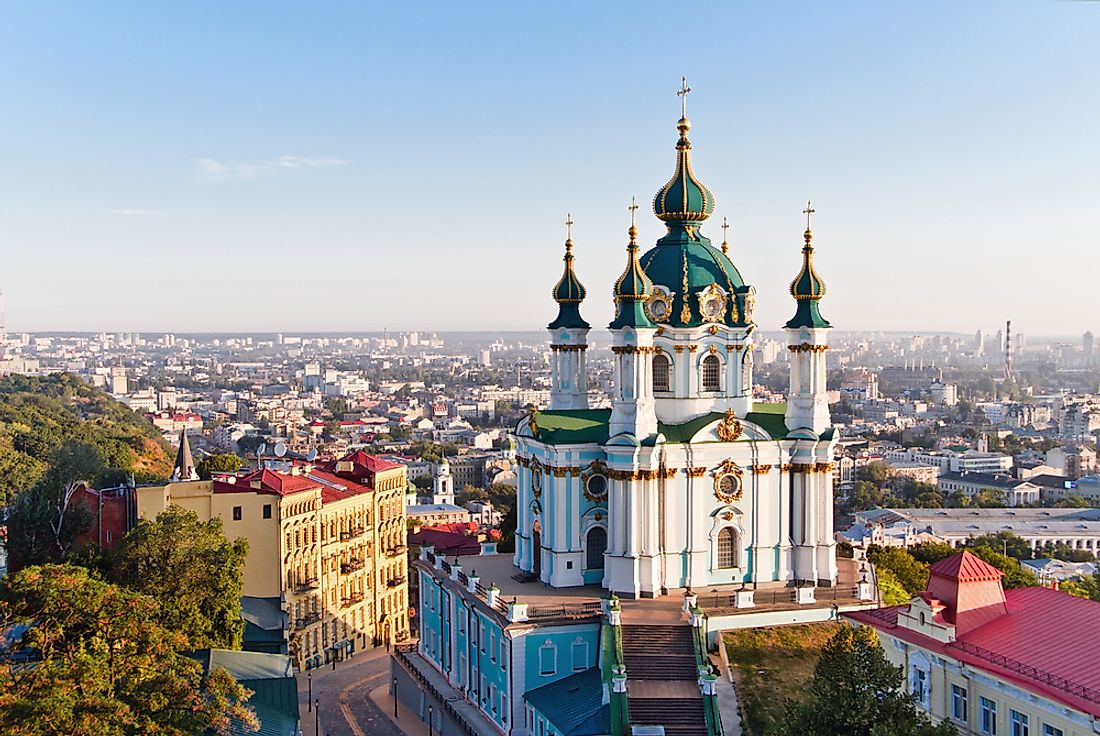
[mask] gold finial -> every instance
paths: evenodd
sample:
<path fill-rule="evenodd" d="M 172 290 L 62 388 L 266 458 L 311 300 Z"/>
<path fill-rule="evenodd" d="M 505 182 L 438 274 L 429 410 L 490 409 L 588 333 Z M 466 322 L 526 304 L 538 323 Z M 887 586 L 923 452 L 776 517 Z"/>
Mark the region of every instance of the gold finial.
<path fill-rule="evenodd" d="M 812 233 L 811 220 L 812 216 L 816 211 L 812 206 L 811 202 L 808 199 L 806 207 L 803 212 L 807 217 L 807 223 L 806 230 L 804 234 L 804 239 L 808 247 L 812 239 Z"/>
<path fill-rule="evenodd" d="M 726 217 L 723 217 L 722 230 L 723 228 L 723 242 L 721 247 L 723 254 L 728 254 L 728 231 L 729 225 Z"/>
<path fill-rule="evenodd" d="M 630 244 L 636 245 L 636 239 L 638 232 L 635 223 L 635 214 L 638 207 L 635 196 L 632 196 L 632 202 L 628 209 L 629 209 L 631 218 L 631 224 L 628 233 L 630 240 Z"/>

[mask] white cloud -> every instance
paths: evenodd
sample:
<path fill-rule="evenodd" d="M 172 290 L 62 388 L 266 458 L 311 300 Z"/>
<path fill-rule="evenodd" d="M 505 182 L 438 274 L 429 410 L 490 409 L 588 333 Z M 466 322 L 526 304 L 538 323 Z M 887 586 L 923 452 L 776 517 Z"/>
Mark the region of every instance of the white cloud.
<path fill-rule="evenodd" d="M 348 164 L 350 160 L 335 158 L 316 158 L 288 155 L 283 155 L 273 160 L 254 163 L 224 162 L 216 159 L 202 158 L 196 160 L 201 173 L 208 178 L 214 180 L 234 179 L 241 180 L 253 180 L 275 176 L 283 170 L 293 170 L 337 167 Z"/>
<path fill-rule="evenodd" d="M 126 208 L 122 209 L 117 209 L 109 210 L 108 213 L 113 215 L 130 216 L 159 216 L 167 214 L 165 211 L 159 210 L 151 210 L 131 208 Z"/>

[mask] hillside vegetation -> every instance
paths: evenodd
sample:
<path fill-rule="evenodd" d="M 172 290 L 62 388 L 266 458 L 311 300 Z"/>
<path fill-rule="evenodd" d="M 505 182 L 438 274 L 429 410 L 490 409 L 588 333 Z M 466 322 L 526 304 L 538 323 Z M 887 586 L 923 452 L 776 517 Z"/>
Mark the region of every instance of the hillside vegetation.
<path fill-rule="evenodd" d="M 0 379 L 0 504 L 9 504 L 14 495 L 31 487 L 46 471 L 50 460 L 65 443 L 76 443 L 93 447 L 101 457 L 106 470 L 96 481 L 103 483 L 117 482 L 133 473 L 138 480 L 152 481 L 170 476 L 172 461 L 169 449 L 154 426 L 146 419 L 100 390 L 90 386 L 72 374 L 61 373 L 45 377 L 7 376 Z"/>

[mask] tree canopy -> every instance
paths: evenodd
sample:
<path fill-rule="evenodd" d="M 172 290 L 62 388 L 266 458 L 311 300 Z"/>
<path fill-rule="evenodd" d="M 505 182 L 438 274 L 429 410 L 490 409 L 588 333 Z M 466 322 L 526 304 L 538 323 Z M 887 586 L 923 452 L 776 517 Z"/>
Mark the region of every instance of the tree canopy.
<path fill-rule="evenodd" d="M 209 456 L 201 460 L 196 466 L 196 470 L 200 478 L 208 480 L 213 472 L 235 472 L 241 468 L 243 461 L 237 455 L 230 453 L 223 453 Z"/>
<path fill-rule="evenodd" d="M 876 632 L 870 627 L 841 626 L 824 647 L 813 677 L 807 685 L 805 700 L 787 701 L 787 713 L 780 730 L 781 736 L 948 736 L 957 732 L 948 724 L 933 726 L 911 697 L 902 690 L 903 674 L 901 668 L 891 665 L 879 646 Z"/>
<path fill-rule="evenodd" d="M 230 542 L 224 536 L 220 517 L 202 523 L 194 512 L 172 505 L 153 521 L 139 520 L 136 526 L 124 536 L 118 548 L 107 557 L 108 574 L 111 581 L 147 595 L 161 603 L 160 621 L 163 625 L 186 636 L 191 648 L 217 647 L 240 649 L 244 626 L 240 613 L 240 600 L 243 590 L 243 568 L 248 547 L 247 540 L 242 538 Z"/>
<path fill-rule="evenodd" d="M 231 719 L 253 731 L 258 725 L 254 713 L 244 704 L 251 693 L 239 685 L 224 669 L 215 669 L 204 677 L 200 663 L 179 653 L 188 644 L 185 637 L 161 624 L 162 608 L 151 598 L 96 579 L 84 568 L 62 565 L 28 567 L 0 582 L 0 626 L 17 632 L 15 646 L 0 650 L 0 731 L 11 736 L 138 736 L 155 733 L 167 736 L 191 736 L 209 730 L 217 734 L 227 734 Z"/>

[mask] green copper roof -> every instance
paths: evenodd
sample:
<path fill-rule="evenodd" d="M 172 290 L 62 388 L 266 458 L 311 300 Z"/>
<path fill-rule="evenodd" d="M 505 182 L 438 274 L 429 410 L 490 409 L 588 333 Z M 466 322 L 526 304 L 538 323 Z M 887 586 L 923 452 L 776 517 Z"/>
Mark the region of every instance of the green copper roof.
<path fill-rule="evenodd" d="M 630 241 L 627 247 L 627 265 L 617 281 L 614 290 L 614 298 L 616 305 L 616 318 L 609 326 L 612 330 L 629 326 L 651 328 L 656 326 L 649 317 L 644 308 L 644 304 L 652 292 L 652 282 L 641 267 L 638 256 L 639 248 L 636 241 L 637 230 L 633 224 L 629 229 Z"/>
<path fill-rule="evenodd" d="M 549 444 L 602 444 L 608 440 L 608 425 L 611 414 L 611 409 L 578 409 L 574 410 L 540 410 L 533 415 L 538 431 L 537 440 Z M 783 403 L 767 404 L 758 403 L 753 405 L 753 409 L 743 419 L 760 427 L 773 439 L 781 439 L 789 433 L 784 421 L 787 405 Z M 680 424 L 658 423 L 658 432 L 664 435 L 667 442 L 687 442 L 705 426 L 724 417 L 724 412 L 710 412 Z"/>
<path fill-rule="evenodd" d="M 573 244 L 571 239 L 567 239 L 565 244 L 564 267 L 563 275 L 553 289 L 553 298 L 559 305 L 559 313 L 556 319 L 547 326 L 552 329 L 561 327 L 572 328 L 587 328 L 591 326 L 580 316 L 579 307 L 586 295 L 586 290 L 577 277 L 574 271 L 574 257 L 572 253 Z"/>
<path fill-rule="evenodd" d="M 812 328 L 828 328 L 832 326 L 820 313 L 818 303 L 826 293 L 826 286 L 824 281 L 815 270 L 813 260 L 812 231 L 808 228 L 804 234 L 803 261 L 802 268 L 790 285 L 790 292 L 797 302 L 796 315 L 784 325 L 789 328 L 807 327 Z"/>
<path fill-rule="evenodd" d="M 677 156 L 675 172 L 669 182 L 662 187 L 654 197 L 653 208 L 657 217 L 664 221 L 701 221 L 706 219 L 714 212 L 715 200 L 708 188 L 697 179 L 692 170 L 690 156 L 691 144 L 687 137 L 691 122 L 682 117 L 677 124 L 680 137 L 676 145 Z"/>

